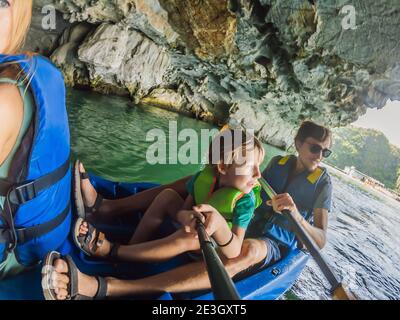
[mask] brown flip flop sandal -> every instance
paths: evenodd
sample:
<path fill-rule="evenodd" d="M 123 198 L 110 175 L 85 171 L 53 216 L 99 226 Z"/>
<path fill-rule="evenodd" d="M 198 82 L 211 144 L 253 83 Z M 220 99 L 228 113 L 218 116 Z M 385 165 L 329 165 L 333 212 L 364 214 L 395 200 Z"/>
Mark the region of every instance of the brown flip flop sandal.
<path fill-rule="evenodd" d="M 81 180 L 88 179 L 90 178 L 87 172 L 80 173 L 80 161 L 76 159 L 74 166 L 74 184 L 73 182 L 75 204 L 78 216 L 83 219 L 87 221 L 92 219 L 92 215 L 100 208 L 103 198 L 98 192 L 95 202 L 93 206 L 89 207 L 84 204 L 81 187 Z"/>
<path fill-rule="evenodd" d="M 104 233 L 97 230 L 91 223 L 87 222 L 88 227 L 88 231 L 85 235 L 79 234 L 80 227 L 84 221 L 82 218 L 78 218 L 75 223 L 73 230 L 73 238 L 75 245 L 87 255 L 93 257 L 97 250 L 103 243 L 106 238 Z M 109 254 L 103 258 L 111 260 L 117 260 L 117 251 L 120 245 L 116 243 L 111 243 L 111 248 Z"/>
<path fill-rule="evenodd" d="M 57 295 L 52 285 L 52 273 L 54 269 L 53 263 L 57 259 L 63 259 L 67 263 L 68 267 L 68 272 L 67 274 L 70 280 L 67 287 L 68 295 L 66 300 L 98 300 L 106 298 L 107 290 L 107 283 L 104 277 L 95 276 L 98 283 L 98 288 L 96 293 L 94 297 L 90 297 L 82 295 L 78 293 L 78 270 L 74 262 L 70 256 L 61 256 L 61 254 L 55 251 L 51 251 L 53 252 L 48 253 L 43 263 L 42 272 L 42 288 L 44 296 L 46 300 L 57 300 Z"/>

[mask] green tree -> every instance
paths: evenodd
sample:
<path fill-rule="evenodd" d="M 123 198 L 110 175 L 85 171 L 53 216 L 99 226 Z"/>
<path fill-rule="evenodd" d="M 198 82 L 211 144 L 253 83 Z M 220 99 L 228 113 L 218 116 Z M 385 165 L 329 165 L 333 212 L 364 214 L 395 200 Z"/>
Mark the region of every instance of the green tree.
<path fill-rule="evenodd" d="M 388 140 L 384 134 L 376 130 L 359 128 L 352 126 L 335 129 L 334 134 L 332 150 L 334 151 L 331 157 L 327 159 L 327 162 L 341 168 L 348 166 L 354 166 L 358 170 L 380 181 L 390 188 L 396 188 L 399 182 L 398 175 L 398 169 L 400 165 L 400 149 L 395 146 L 390 144 Z"/>

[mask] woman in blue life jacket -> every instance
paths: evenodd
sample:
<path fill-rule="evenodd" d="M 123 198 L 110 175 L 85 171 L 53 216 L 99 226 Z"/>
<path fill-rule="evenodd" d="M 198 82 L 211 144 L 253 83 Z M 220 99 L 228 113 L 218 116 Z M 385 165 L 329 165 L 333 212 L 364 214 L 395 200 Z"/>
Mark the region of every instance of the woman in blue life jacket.
<path fill-rule="evenodd" d="M 325 245 L 328 220 L 328 214 L 331 209 L 332 195 L 332 185 L 330 177 L 326 169 L 320 166 L 321 160 L 331 155 L 332 132 L 327 128 L 310 121 L 306 121 L 301 124 L 294 140 L 298 156 L 291 155 L 273 157 L 262 174 L 278 195 L 271 199 L 263 192 L 263 205 L 259 207 L 248 229 L 246 236 L 255 239 L 261 251 L 265 253 L 265 258 L 252 267 L 255 270 L 266 266 L 278 260 L 290 249 L 299 245 L 287 219 L 279 213 L 286 208 L 298 222 L 308 233 L 321 250 Z"/>
<path fill-rule="evenodd" d="M 328 173 L 319 166 L 322 158 L 330 155 L 331 133 L 329 129 L 308 121 L 302 124 L 295 138 L 295 146 L 299 156 L 273 158 L 262 174 L 279 194 L 272 200 L 265 196 L 263 207 L 257 210 L 250 224 L 239 256 L 232 259 L 221 258 L 229 275 L 238 277 L 254 272 L 280 259 L 287 249 L 296 245 L 295 235 L 291 233 L 286 221 L 278 212 L 288 208 L 321 249 L 325 245 L 328 216 L 331 206 L 332 187 Z M 145 278 L 132 280 L 121 280 L 109 277 L 105 279 L 86 275 L 80 272 L 68 257 L 63 258 L 56 253 L 46 262 L 54 267 L 53 282 L 43 288 L 48 293 L 52 288 L 53 294 L 45 294 L 47 299 L 65 299 L 77 294 L 89 297 L 121 296 L 167 292 L 176 293 L 210 288 L 209 278 L 203 262 L 193 262 L 165 272 Z M 145 210 L 154 198 L 166 188 L 171 188 L 186 197 L 185 184 L 191 177 L 186 177 L 171 184 L 146 191 L 124 199 L 96 201 L 98 196 L 88 179 L 83 179 L 80 185 L 84 202 L 87 207 L 97 206 L 95 210 L 91 211 L 92 218 L 110 216 L 119 212 L 130 214 L 135 210 Z M 68 291 L 70 280 L 74 283 L 74 292 Z M 84 173 L 83 165 L 76 169 Z"/>
<path fill-rule="evenodd" d="M 61 250 L 70 228 L 70 194 L 69 133 L 65 102 L 65 90 L 62 75 L 48 60 L 33 54 L 22 54 L 20 51 L 30 25 L 32 10 L 32 0 L 0 0 L 0 279 L 17 274 L 39 263 L 49 250 L 57 249 Z"/>

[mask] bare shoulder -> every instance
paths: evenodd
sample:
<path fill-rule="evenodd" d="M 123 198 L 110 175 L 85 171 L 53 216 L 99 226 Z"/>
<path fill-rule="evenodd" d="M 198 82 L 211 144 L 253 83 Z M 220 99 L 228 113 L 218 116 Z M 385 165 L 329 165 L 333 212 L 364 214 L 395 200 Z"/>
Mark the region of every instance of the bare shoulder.
<path fill-rule="evenodd" d="M 19 132 L 19 128 L 21 124 L 23 116 L 23 103 L 18 87 L 14 85 L 10 84 L 0 84 L 0 134 L 0 138 L 3 142 L 13 136 Z"/>
<path fill-rule="evenodd" d="M 0 111 L 1 115 L 12 115 L 16 116 L 18 112 L 23 112 L 23 102 L 18 87 L 12 84 L 0 84 Z M 3 117 L 0 119 L 5 120 Z"/>

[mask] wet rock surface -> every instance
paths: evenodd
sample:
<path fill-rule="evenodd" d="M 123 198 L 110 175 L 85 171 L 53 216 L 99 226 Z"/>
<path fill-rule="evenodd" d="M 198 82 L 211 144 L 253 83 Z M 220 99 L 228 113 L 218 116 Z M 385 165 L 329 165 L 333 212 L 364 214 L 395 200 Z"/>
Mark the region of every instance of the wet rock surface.
<path fill-rule="evenodd" d="M 233 118 L 256 131 L 263 140 L 280 147 L 287 147 L 291 144 L 294 132 L 301 121 L 308 119 L 333 127 L 342 126 L 354 121 L 369 108 L 382 108 L 388 99 L 400 99 L 400 49 L 399 45 L 400 23 L 400 3 L 396 0 L 375 1 L 309 0 L 211 0 L 195 1 L 173 0 L 121 0 L 115 1 L 63 0 L 35 1 L 35 20 L 37 25 L 43 15 L 40 10 L 44 2 L 53 4 L 58 13 L 57 30 L 45 31 L 36 28 L 28 41 L 29 47 L 42 49 L 63 71 L 70 86 L 84 86 L 103 93 L 129 94 L 135 102 L 147 103 L 190 114 L 200 119 L 222 124 Z"/>

